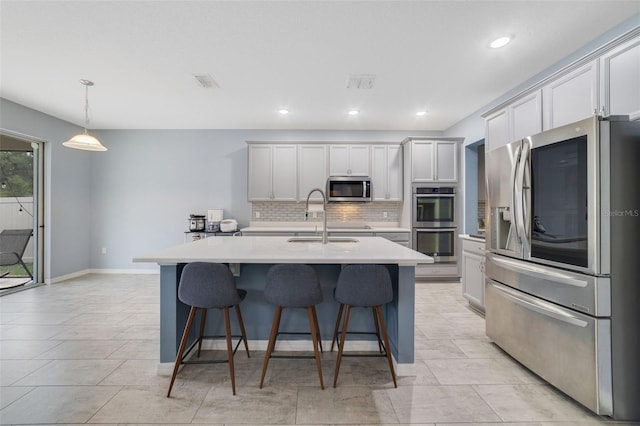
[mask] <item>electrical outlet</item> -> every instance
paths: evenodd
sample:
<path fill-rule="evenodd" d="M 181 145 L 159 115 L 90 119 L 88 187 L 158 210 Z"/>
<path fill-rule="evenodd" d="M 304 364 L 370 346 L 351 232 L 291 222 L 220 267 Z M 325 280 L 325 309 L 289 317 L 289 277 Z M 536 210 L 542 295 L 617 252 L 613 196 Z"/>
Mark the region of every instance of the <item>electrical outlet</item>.
<path fill-rule="evenodd" d="M 388 216 L 388 214 L 385 210 L 382 215 L 384 217 L 382 218 L 387 218 Z"/>
<path fill-rule="evenodd" d="M 260 218 L 260 213 L 261 212 L 257 211 L 255 213 L 255 218 Z"/>
<path fill-rule="evenodd" d="M 101 252 L 101 254 L 105 255 L 106 253 L 107 255 L 107 249 L 106 247 L 102 247 Z"/>

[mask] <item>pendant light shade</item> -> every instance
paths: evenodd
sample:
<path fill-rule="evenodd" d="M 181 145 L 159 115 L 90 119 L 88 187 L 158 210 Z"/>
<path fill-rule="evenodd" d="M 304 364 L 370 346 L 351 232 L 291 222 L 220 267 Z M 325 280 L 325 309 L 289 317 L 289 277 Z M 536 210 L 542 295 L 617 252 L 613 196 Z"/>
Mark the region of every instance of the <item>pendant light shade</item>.
<path fill-rule="evenodd" d="M 102 145 L 96 138 L 88 134 L 87 128 L 89 123 L 89 114 L 88 91 L 88 87 L 94 85 L 94 83 L 88 80 L 82 79 L 79 82 L 85 86 L 85 120 L 84 133 L 74 136 L 63 144 L 64 146 L 76 149 L 92 151 L 107 151 L 107 148 Z"/>

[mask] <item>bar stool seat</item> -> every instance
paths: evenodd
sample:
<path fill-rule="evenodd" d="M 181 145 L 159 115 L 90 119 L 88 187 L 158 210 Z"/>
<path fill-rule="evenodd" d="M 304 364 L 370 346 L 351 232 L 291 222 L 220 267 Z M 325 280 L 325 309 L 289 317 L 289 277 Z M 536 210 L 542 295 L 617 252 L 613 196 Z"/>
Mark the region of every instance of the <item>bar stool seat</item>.
<path fill-rule="evenodd" d="M 311 358 L 311 356 L 297 356 L 277 355 L 273 354 L 277 337 L 281 334 L 309 334 L 305 332 L 280 332 L 279 329 L 282 312 L 284 308 L 303 308 L 307 311 L 313 344 L 314 353 L 321 389 L 324 389 L 320 353 L 322 349 L 321 336 L 318 323 L 315 305 L 322 302 L 322 294 L 319 281 L 314 269 L 308 265 L 302 264 L 279 264 L 271 267 L 267 274 L 264 295 L 266 301 L 276 306 L 267 349 L 264 360 L 260 384 L 262 389 L 270 358 Z"/>
<path fill-rule="evenodd" d="M 364 356 L 343 353 L 346 335 L 355 333 L 360 334 L 372 334 L 376 335 L 380 352 L 380 355 L 364 355 L 368 356 L 381 356 L 387 358 L 394 386 L 397 387 L 396 378 L 390 351 L 387 330 L 382 310 L 382 305 L 391 302 L 393 298 L 393 289 L 390 275 L 387 268 L 381 265 L 368 264 L 364 265 L 348 265 L 343 268 L 339 276 L 334 295 L 335 300 L 341 303 L 335 325 L 331 351 L 340 333 L 333 387 L 336 388 L 342 356 Z M 348 332 L 348 323 L 352 307 L 371 307 L 373 315 L 375 332 Z M 342 324 L 342 330 L 338 332 L 344 310 L 344 320 Z"/>
<path fill-rule="evenodd" d="M 237 289 L 233 275 L 227 265 L 214 263 L 200 262 L 194 262 L 186 265 L 183 269 L 178 288 L 178 299 L 191 307 L 177 355 L 167 397 L 170 396 L 179 367 L 183 364 L 228 362 L 229 366 L 233 395 L 236 395 L 234 365 L 233 358 L 242 340 L 247 354 L 250 357 L 246 334 L 239 305 L 239 303 L 246 297 L 247 291 Z M 197 344 L 198 348 L 196 355 L 199 359 L 203 339 L 214 339 L 226 337 L 227 347 L 227 359 L 211 361 L 185 361 L 186 357 Z M 225 336 L 204 336 L 207 309 L 222 309 L 225 326 Z M 201 310 L 201 317 L 199 335 L 189 348 L 185 350 L 194 319 L 198 310 Z M 231 334 L 229 310 L 232 305 L 235 309 L 241 334 L 237 336 Z M 232 346 L 231 337 L 240 338 L 235 347 Z"/>

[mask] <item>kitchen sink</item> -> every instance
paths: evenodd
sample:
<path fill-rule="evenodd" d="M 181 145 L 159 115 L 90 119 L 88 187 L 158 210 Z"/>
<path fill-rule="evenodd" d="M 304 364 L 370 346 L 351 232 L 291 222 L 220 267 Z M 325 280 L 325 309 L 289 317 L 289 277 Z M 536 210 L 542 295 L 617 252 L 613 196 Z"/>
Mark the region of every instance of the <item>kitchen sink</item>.
<path fill-rule="evenodd" d="M 292 237 L 287 240 L 287 242 L 310 243 L 322 243 L 322 237 Z M 357 243 L 360 241 L 354 238 L 342 237 L 329 237 L 328 240 L 329 243 Z"/>

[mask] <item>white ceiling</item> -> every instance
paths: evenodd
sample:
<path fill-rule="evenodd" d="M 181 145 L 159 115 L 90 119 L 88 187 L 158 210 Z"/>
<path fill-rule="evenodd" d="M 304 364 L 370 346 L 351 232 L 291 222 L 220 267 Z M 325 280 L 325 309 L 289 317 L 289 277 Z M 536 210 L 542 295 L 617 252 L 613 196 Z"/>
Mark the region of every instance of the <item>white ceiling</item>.
<path fill-rule="evenodd" d="M 88 92 L 93 117 L 89 128 L 144 129 L 148 128 L 251 129 L 333 129 L 444 130 L 478 109 L 640 11 L 639 1 L 208 1 L 1 1 L 1 97 L 77 124 L 84 122 L 84 87 L 77 81 L 84 78 L 96 82 Z M 346 89 L 349 74 L 376 74 L 375 87 L 370 90 Z M 196 84 L 193 74 L 210 73 L 220 88 L 202 89 Z M 516 36 L 512 43 L 499 50 L 488 49 L 488 42 L 505 34 Z M 347 116 L 349 108 L 362 111 L 358 117 Z M 285 117 L 277 113 L 284 106 L 292 111 Z M 428 116 L 417 118 L 417 110 L 428 110 Z"/>

